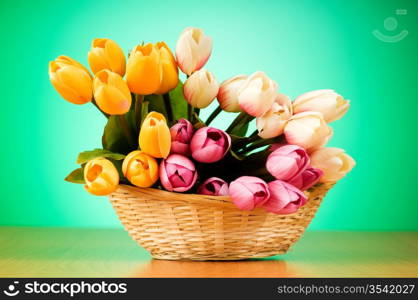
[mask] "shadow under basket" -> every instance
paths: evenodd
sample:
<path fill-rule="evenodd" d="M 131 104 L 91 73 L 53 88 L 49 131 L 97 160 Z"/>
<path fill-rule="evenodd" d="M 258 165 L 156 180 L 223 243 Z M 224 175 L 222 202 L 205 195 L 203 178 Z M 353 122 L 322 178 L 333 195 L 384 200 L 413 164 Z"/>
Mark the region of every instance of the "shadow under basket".
<path fill-rule="evenodd" d="M 148 251 L 155 259 L 182 260 L 235 260 L 266 257 L 285 253 L 301 236 L 313 218 L 323 198 L 334 183 L 318 184 L 305 193 L 309 198 L 308 202 L 295 213 L 288 215 L 278 215 L 266 212 L 262 207 L 251 211 L 242 211 L 235 207 L 230 198 L 225 196 L 212 196 L 174 193 L 150 188 L 138 188 L 122 184 L 109 198 L 120 220 L 129 234 L 137 243 Z"/>

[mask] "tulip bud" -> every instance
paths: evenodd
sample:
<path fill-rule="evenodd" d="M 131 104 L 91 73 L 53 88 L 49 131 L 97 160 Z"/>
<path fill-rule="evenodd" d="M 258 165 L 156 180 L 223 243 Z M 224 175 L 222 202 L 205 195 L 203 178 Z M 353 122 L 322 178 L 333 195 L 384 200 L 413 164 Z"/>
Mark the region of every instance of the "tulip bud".
<path fill-rule="evenodd" d="M 256 125 L 259 133 L 258 135 L 264 139 L 273 138 L 278 136 L 282 134 L 285 125 L 287 121 L 292 115 L 292 106 L 291 101 L 289 97 L 283 94 L 278 94 L 273 104 L 269 110 L 261 116 L 256 119 Z"/>
<path fill-rule="evenodd" d="M 120 75 L 120 76 L 124 76 L 125 72 L 125 63 L 126 65 L 125 56 L 123 51 L 117 43 L 110 39 L 104 38 L 97 38 L 92 41 L 91 49 L 88 54 L 88 60 L 90 67 L 95 74 L 102 70 L 106 69 L 116 73 Z"/>
<path fill-rule="evenodd" d="M 126 83 L 120 75 L 111 71 L 104 69 L 104 70 L 97 72 L 93 82 L 93 86 L 94 96 L 96 102 L 100 109 L 104 112 L 111 115 L 121 115 L 126 113 L 129 111 L 131 104 L 131 94 L 128 87 Z"/>
<path fill-rule="evenodd" d="M 190 148 L 192 153 L 192 157 L 197 161 L 204 163 L 212 163 L 221 160 L 229 150 L 231 145 L 231 139 L 229 135 L 223 131 L 219 129 L 211 127 L 203 127 L 194 134 L 190 144 Z"/>
<path fill-rule="evenodd" d="M 265 209 L 270 212 L 277 214 L 291 214 L 296 212 L 301 206 L 305 205 L 308 199 L 301 191 L 292 185 L 280 180 L 276 180 L 268 183 L 268 187 L 270 192 L 270 197 L 268 201 L 264 204 Z"/>
<path fill-rule="evenodd" d="M 175 153 L 179 154 L 186 155 L 186 156 L 190 154 L 190 149 L 189 145 L 193 135 L 194 130 L 192 124 L 188 120 L 184 119 L 180 119 L 177 123 L 170 128 L 171 138 L 171 153 Z"/>
<path fill-rule="evenodd" d="M 251 116 L 258 117 L 264 114 L 270 109 L 276 98 L 278 86 L 274 81 L 267 77 L 265 73 L 259 71 L 254 73 L 245 81 L 241 87 L 238 92 L 238 101 L 241 109 Z"/>
<path fill-rule="evenodd" d="M 322 170 L 324 174 L 322 176 L 319 181 L 322 182 L 335 182 L 339 180 L 345 176 L 355 165 L 354 159 L 347 154 L 345 152 L 343 149 L 335 148 L 322 148 L 317 150 L 311 154 L 311 165 Z"/>
<path fill-rule="evenodd" d="M 140 149 L 144 152 L 156 158 L 163 158 L 167 157 L 170 151 L 171 140 L 170 131 L 167 125 L 165 117 L 161 114 L 153 111 L 148 114 L 142 124 L 139 136 L 139 141 Z"/>
<path fill-rule="evenodd" d="M 285 126 L 284 131 L 286 141 L 290 144 L 298 145 L 304 148 L 309 151 L 314 150 L 326 144 L 331 137 L 333 133 L 332 128 L 327 125 L 323 118 L 322 114 L 317 112 L 302 112 L 294 115 L 290 118 Z"/>
<path fill-rule="evenodd" d="M 155 93 L 158 94 L 164 94 L 170 91 L 176 87 L 178 83 L 179 78 L 178 77 L 178 71 L 176 61 L 169 48 L 165 42 L 160 42 L 155 45 L 159 51 L 160 56 L 160 60 L 162 71 L 162 76 L 161 85 Z"/>
<path fill-rule="evenodd" d="M 238 75 L 227 80 L 221 83 L 220 87 L 218 92 L 217 99 L 221 108 L 225 111 L 230 112 L 241 112 L 241 108 L 238 101 L 238 92 L 248 77 L 249 76 L 243 75 Z"/>
<path fill-rule="evenodd" d="M 66 100 L 74 104 L 84 104 L 91 101 L 92 97 L 92 79 L 87 69 L 76 61 L 66 56 L 59 56 L 57 59 L 49 63 L 49 75 L 51 83 L 60 95 Z"/>
<path fill-rule="evenodd" d="M 286 181 L 291 180 L 299 175 L 308 167 L 310 160 L 308 155 L 304 149 L 298 146 L 294 145 L 286 145 L 277 149 L 270 154 L 267 159 L 266 166 L 267 170 L 277 179 Z"/>
<path fill-rule="evenodd" d="M 150 43 L 143 46 L 138 45 L 132 50 L 128 59 L 126 77 L 130 91 L 137 94 L 146 95 L 155 93 L 160 87 L 162 79 L 162 67 L 160 61 L 160 55 L 158 49 L 152 44 Z"/>
<path fill-rule="evenodd" d="M 256 177 L 248 176 L 243 176 L 230 183 L 229 190 L 229 194 L 233 202 L 239 209 L 244 210 L 251 210 L 262 205 L 269 199 L 270 195 L 267 184 L 261 179 Z"/>
<path fill-rule="evenodd" d="M 228 184 L 223 180 L 219 178 L 215 177 L 210 177 L 212 178 L 208 178 L 205 182 L 200 185 L 197 191 L 198 194 L 208 195 L 219 196 L 227 196 L 229 193 Z"/>
<path fill-rule="evenodd" d="M 194 165 L 192 161 L 186 157 L 178 154 L 172 154 L 166 158 L 162 160 L 159 170 L 160 179 L 161 183 L 166 190 L 170 191 L 179 192 L 183 192 L 187 191 L 192 188 L 195 183 L 197 179 L 197 172 Z"/>
<path fill-rule="evenodd" d="M 298 113 L 306 111 L 314 111 L 322 113 L 324 119 L 327 123 L 335 121 L 341 118 L 348 110 L 350 105 L 350 101 L 344 99 L 341 95 L 337 94 L 334 90 L 326 89 L 321 90 L 317 90 L 306 93 L 301 95 L 297 97 L 293 103 L 293 108 L 295 113 Z"/>
<path fill-rule="evenodd" d="M 100 196 L 107 195 L 115 191 L 118 186 L 119 182 L 119 175 L 117 170 L 113 164 L 108 160 L 104 158 L 96 158 L 91 160 L 85 165 L 84 170 L 84 178 L 86 183 L 84 187 L 90 193 L 94 195 Z"/>
<path fill-rule="evenodd" d="M 308 189 L 318 182 L 320 178 L 323 174 L 323 171 L 317 168 L 309 167 L 302 172 L 302 173 L 288 181 L 287 182 L 292 185 L 301 190 L 302 191 L 304 191 Z"/>
<path fill-rule="evenodd" d="M 212 50 L 212 39 L 204 34 L 202 30 L 197 28 L 189 27 L 184 30 L 180 36 L 176 46 L 176 56 L 178 65 L 184 74 L 190 75 L 194 72 L 201 69 L 205 64 L 209 58 Z"/>
<path fill-rule="evenodd" d="M 152 186 L 159 178 L 158 171 L 158 164 L 156 160 L 152 157 L 142 151 L 136 150 L 128 154 L 125 158 L 122 165 L 122 171 L 124 175 L 133 185 L 144 188 Z"/>
<path fill-rule="evenodd" d="M 203 69 L 192 74 L 186 81 L 183 87 L 184 95 L 189 104 L 197 108 L 205 108 L 210 105 L 215 98 L 218 93 L 219 87 L 218 83 L 214 77 L 209 71 Z"/>

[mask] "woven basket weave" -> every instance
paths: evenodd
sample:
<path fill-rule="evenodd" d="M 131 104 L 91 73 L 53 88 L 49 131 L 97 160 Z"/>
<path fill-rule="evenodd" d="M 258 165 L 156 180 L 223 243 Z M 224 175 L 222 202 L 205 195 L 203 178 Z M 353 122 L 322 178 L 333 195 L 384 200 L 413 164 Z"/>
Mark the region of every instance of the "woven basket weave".
<path fill-rule="evenodd" d="M 322 199 L 333 184 L 318 184 L 307 192 L 309 199 L 306 205 L 300 208 L 296 213 L 288 215 L 278 215 L 266 212 L 262 207 L 252 211 L 240 211 L 234 206 L 229 197 L 225 197 L 175 193 L 149 188 L 137 188 L 125 185 L 121 185 L 109 198 L 119 218 L 131 237 L 140 245 L 150 252 L 153 258 L 175 260 L 185 259 L 194 260 L 234 260 L 265 257 L 286 253 L 290 246 L 297 241 L 311 221 L 320 204 Z"/>

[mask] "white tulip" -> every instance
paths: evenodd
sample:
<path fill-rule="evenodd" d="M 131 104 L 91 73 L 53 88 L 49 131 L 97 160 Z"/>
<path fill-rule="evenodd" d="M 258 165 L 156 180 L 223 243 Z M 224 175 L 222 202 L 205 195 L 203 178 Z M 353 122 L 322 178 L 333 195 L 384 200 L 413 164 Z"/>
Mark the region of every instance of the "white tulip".
<path fill-rule="evenodd" d="M 310 157 L 312 166 L 321 169 L 324 173 L 320 179 L 320 182 L 335 182 L 344 177 L 356 164 L 353 158 L 346 154 L 344 150 L 339 148 L 322 148 L 312 153 Z"/>
<path fill-rule="evenodd" d="M 210 57 L 212 49 L 212 39 L 204 34 L 202 30 L 198 28 L 188 27 L 181 34 L 177 43 L 176 48 L 176 53 L 177 63 L 182 72 L 188 75 L 190 75 L 194 72 L 202 68 Z"/>
<path fill-rule="evenodd" d="M 210 103 L 214 100 L 218 93 L 219 85 L 213 75 L 208 70 L 202 69 L 192 74 L 186 81 L 183 88 L 184 95 L 189 104 L 196 108 L 204 108 L 210 105 Z"/>
<path fill-rule="evenodd" d="M 307 111 L 316 111 L 322 113 L 326 122 L 332 122 L 337 120 L 341 118 L 348 110 L 350 105 L 350 101 L 345 99 L 340 95 L 333 90 L 329 89 L 322 89 L 308 92 L 297 97 L 294 102 L 293 105 L 294 112 L 297 113 Z"/>
<path fill-rule="evenodd" d="M 238 102 L 238 91 L 245 82 L 248 76 L 244 75 L 237 75 L 221 83 L 217 97 L 220 106 L 224 111 L 233 112 L 240 112 L 241 110 L 240 106 Z"/>

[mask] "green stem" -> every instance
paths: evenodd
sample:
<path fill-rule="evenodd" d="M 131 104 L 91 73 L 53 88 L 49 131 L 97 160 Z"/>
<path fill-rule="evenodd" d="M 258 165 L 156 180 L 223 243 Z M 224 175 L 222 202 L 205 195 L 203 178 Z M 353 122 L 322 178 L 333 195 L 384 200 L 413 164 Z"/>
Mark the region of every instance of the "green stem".
<path fill-rule="evenodd" d="M 248 113 L 242 112 L 234 119 L 234 120 L 229 127 L 228 127 L 226 131 L 227 133 L 231 133 L 234 129 L 235 127 L 239 125 L 243 125 L 249 122 L 254 119 L 254 117 L 247 114 Z"/>
<path fill-rule="evenodd" d="M 145 96 L 141 95 L 135 94 L 135 116 L 136 128 L 137 132 L 139 132 L 140 124 L 141 126 L 142 108 L 142 104 L 144 97 Z"/>
<path fill-rule="evenodd" d="M 271 143 L 277 142 L 277 138 L 272 138 L 270 139 L 262 139 L 254 141 L 254 142 L 239 152 L 242 153 L 247 153 L 258 148 L 268 145 L 273 144 Z"/>
<path fill-rule="evenodd" d="M 120 127 L 121 127 L 127 140 L 129 144 L 132 149 L 135 147 L 135 143 L 132 137 L 131 130 L 130 132 L 129 125 L 125 117 L 125 115 L 117 115 Z"/>
<path fill-rule="evenodd" d="M 92 99 L 92 101 L 91 101 L 94 106 L 107 118 L 109 118 L 109 115 L 101 110 L 98 106 L 95 100 L 96 99 Z"/>
<path fill-rule="evenodd" d="M 167 116 L 168 122 L 170 125 L 173 123 L 174 119 L 173 110 L 171 104 L 170 97 L 168 93 L 167 93 L 163 95 L 163 98 L 165 106 L 167 112 Z"/>
<path fill-rule="evenodd" d="M 219 106 L 211 113 L 206 122 L 206 125 L 208 125 L 218 116 L 221 111 L 222 113 L 222 108 Z"/>
<path fill-rule="evenodd" d="M 188 119 L 192 124 L 193 122 L 193 110 L 194 110 L 192 106 L 189 104 L 188 105 Z"/>

